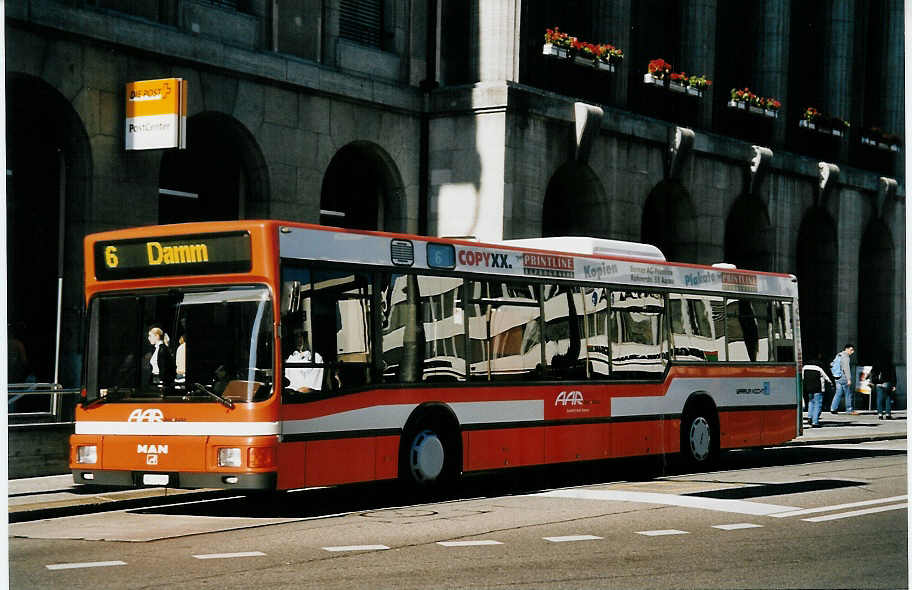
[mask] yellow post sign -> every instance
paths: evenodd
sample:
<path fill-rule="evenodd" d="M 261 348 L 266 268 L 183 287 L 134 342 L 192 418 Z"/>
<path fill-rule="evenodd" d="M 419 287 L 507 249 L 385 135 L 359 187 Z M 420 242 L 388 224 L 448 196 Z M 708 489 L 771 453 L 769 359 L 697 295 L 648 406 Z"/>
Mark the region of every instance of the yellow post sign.
<path fill-rule="evenodd" d="M 127 150 L 137 150 L 171 148 L 186 148 L 187 81 L 180 78 L 162 79 L 131 82 L 126 84 L 126 103 L 125 146 Z"/>

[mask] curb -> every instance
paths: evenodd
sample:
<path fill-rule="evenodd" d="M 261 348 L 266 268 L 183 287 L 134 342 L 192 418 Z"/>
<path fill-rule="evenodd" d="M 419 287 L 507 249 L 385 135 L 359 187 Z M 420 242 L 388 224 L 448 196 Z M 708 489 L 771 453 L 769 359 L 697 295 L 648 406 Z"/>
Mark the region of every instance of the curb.
<path fill-rule="evenodd" d="M 776 446 L 804 446 L 824 444 L 847 444 L 893 440 L 906 439 L 908 434 L 902 433 L 893 433 L 891 434 L 876 434 L 863 436 L 841 437 L 824 437 L 811 439 L 801 437 Z"/>

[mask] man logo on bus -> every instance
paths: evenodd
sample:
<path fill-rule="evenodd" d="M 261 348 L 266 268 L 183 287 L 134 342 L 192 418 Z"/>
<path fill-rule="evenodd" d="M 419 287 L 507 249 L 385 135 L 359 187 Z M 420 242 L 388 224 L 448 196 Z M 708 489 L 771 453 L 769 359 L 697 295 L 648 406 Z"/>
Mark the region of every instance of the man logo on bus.
<path fill-rule="evenodd" d="M 581 391 L 561 391 L 557 397 L 554 406 L 560 405 L 567 406 L 568 404 L 572 406 L 579 405 L 583 405 L 584 401 L 583 395 Z"/>
<path fill-rule="evenodd" d="M 163 422 L 163 412 L 159 409 L 149 409 L 143 410 L 138 408 L 131 412 L 128 418 L 128 422 Z"/>

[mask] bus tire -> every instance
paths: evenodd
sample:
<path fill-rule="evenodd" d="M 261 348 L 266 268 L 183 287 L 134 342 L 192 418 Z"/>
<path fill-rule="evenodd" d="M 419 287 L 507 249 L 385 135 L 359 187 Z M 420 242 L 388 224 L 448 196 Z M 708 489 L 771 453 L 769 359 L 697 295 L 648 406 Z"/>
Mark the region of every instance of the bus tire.
<path fill-rule="evenodd" d="M 681 456 L 685 464 L 692 467 L 706 467 L 712 465 L 718 460 L 719 452 L 719 430 L 715 412 L 703 405 L 688 407 L 682 416 L 681 429 Z"/>
<path fill-rule="evenodd" d="M 459 439 L 456 430 L 444 420 L 437 416 L 428 416 L 415 422 L 413 426 L 406 429 L 401 442 L 400 467 L 400 478 L 412 487 L 427 491 L 441 489 L 445 484 L 454 482 L 459 472 L 460 456 Z"/>

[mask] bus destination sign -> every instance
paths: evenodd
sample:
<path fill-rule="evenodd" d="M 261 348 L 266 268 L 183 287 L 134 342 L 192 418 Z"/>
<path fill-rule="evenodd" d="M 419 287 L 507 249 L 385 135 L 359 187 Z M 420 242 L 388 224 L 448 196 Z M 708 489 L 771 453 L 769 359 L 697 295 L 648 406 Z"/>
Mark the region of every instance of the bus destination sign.
<path fill-rule="evenodd" d="M 251 247 L 249 232 L 233 232 L 229 233 L 173 236 L 99 242 L 95 244 L 94 252 L 96 277 L 100 280 L 110 280 L 164 276 L 235 273 L 249 271 L 251 267 Z"/>

